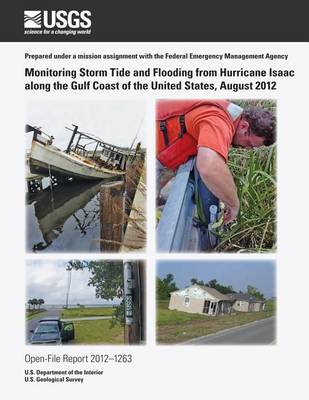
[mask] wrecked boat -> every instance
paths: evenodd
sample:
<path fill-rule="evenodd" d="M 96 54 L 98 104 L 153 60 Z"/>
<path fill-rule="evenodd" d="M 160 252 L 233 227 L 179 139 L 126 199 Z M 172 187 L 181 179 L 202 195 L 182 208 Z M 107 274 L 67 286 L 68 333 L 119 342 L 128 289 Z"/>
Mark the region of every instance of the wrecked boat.
<path fill-rule="evenodd" d="M 54 137 L 45 133 L 39 128 L 28 125 L 26 125 L 26 132 L 33 132 L 32 144 L 29 159 L 30 173 L 48 177 L 57 177 L 72 178 L 78 180 L 95 180 L 111 178 L 111 177 L 124 175 L 126 170 L 126 165 L 129 159 L 135 155 L 135 151 L 130 149 L 123 148 L 109 144 L 91 134 L 78 131 L 78 126 L 73 125 L 74 129 L 66 128 L 72 132 L 67 149 L 63 151 L 53 145 Z"/>

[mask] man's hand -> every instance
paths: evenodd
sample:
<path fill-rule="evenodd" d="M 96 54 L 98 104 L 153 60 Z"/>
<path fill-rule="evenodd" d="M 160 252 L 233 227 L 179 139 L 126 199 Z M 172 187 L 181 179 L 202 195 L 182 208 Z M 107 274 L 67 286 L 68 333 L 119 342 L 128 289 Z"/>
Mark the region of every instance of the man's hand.
<path fill-rule="evenodd" d="M 223 220 L 224 224 L 227 224 L 232 222 L 237 219 L 237 218 L 239 211 L 239 206 L 237 207 L 232 207 L 226 206 L 224 210 L 224 218 Z"/>
<path fill-rule="evenodd" d="M 235 183 L 230 171 L 223 158 L 214 150 L 204 147 L 199 147 L 197 157 L 197 168 L 203 181 L 208 188 L 214 195 L 225 203 L 226 207 L 224 222 L 226 224 L 236 219 L 239 211 L 239 202 Z"/>

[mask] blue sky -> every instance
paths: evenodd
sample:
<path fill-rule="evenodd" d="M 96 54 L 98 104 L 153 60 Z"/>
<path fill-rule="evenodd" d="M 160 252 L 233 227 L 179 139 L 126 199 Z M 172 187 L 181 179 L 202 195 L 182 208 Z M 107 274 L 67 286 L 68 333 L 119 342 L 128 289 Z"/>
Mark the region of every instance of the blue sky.
<path fill-rule="evenodd" d="M 275 266 L 275 262 L 270 260 L 248 261 L 215 261 L 211 260 L 203 261 L 196 260 L 188 261 L 172 260 L 174 261 L 159 261 L 157 264 L 157 275 L 161 278 L 165 277 L 167 273 L 173 273 L 175 281 L 178 287 L 182 288 L 189 285 L 192 277 L 207 282 L 211 279 L 217 279 L 218 282 L 225 285 L 232 285 L 235 291 L 246 291 L 247 285 L 252 285 L 256 287 L 268 298 L 276 295 Z"/>

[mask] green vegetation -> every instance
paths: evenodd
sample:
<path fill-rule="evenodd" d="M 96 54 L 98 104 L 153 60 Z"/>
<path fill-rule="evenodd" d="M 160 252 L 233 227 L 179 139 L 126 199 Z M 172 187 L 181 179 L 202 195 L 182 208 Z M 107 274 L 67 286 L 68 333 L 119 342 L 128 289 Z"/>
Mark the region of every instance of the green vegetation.
<path fill-rule="evenodd" d="M 275 313 L 276 309 L 276 301 L 275 299 L 271 299 L 267 301 L 266 302 L 265 308 L 266 310 L 267 311 Z"/>
<path fill-rule="evenodd" d="M 230 315 L 224 315 L 215 317 L 196 314 L 191 314 L 174 310 L 168 310 L 168 301 L 159 301 L 157 304 L 157 342 L 162 343 L 171 344 L 186 341 L 192 338 L 206 335 L 230 328 L 266 318 L 274 315 L 274 307 L 271 305 L 274 301 L 266 302 L 266 311 L 245 313 L 236 312 Z"/>
<path fill-rule="evenodd" d="M 229 227 L 225 227 L 223 232 L 219 234 L 220 238 L 220 242 L 215 251 L 244 252 L 265 252 L 274 251 L 276 247 L 276 144 L 268 147 L 263 147 L 251 150 L 235 149 L 231 149 L 229 155 L 229 167 L 234 177 L 237 188 L 240 201 L 240 212 L 238 221 Z M 243 107 L 254 106 L 260 106 L 276 113 L 276 105 L 274 101 L 270 100 L 261 100 L 239 101 L 232 100 L 236 103 Z"/>
<path fill-rule="evenodd" d="M 212 279 L 206 283 L 202 280 L 199 280 L 195 278 L 192 278 L 190 282 L 191 282 L 191 286 L 192 285 L 196 284 L 202 286 L 207 286 L 211 288 L 213 288 L 217 290 L 221 293 L 224 294 L 231 293 L 235 293 L 234 289 L 233 288 L 231 285 L 227 286 L 220 284 L 216 279 Z"/>
<path fill-rule="evenodd" d="M 61 314 L 61 318 L 65 319 L 74 318 L 90 317 L 105 316 L 112 316 L 115 311 L 115 307 L 85 307 L 81 307 L 79 308 L 72 308 L 64 309 Z"/>
<path fill-rule="evenodd" d="M 75 332 L 75 339 L 71 344 L 124 344 L 124 329 L 119 324 L 115 324 L 112 328 L 108 320 L 90 320 L 88 321 L 78 321 L 74 322 Z"/>
<path fill-rule="evenodd" d="M 175 310 L 172 311 L 168 309 L 168 307 L 169 301 L 163 300 L 165 301 L 159 301 L 157 305 L 157 325 L 159 326 L 163 326 L 173 324 L 171 325 L 181 324 L 186 322 L 197 321 L 201 320 L 204 321 L 205 317 L 204 315 L 196 314 L 192 314 Z"/>
<path fill-rule="evenodd" d="M 32 306 L 32 310 L 35 310 L 36 308 L 36 306 L 38 306 L 38 310 L 40 310 L 41 304 L 42 306 L 45 302 L 44 299 L 40 298 L 41 299 L 32 298 L 34 299 L 30 299 L 27 301 L 28 307 L 29 312 L 31 310 L 31 306 Z"/>
<path fill-rule="evenodd" d="M 37 315 L 42 313 L 46 311 L 45 309 L 41 309 L 39 310 L 30 310 L 32 311 L 27 310 L 26 313 L 26 319 L 29 320 L 30 320 L 36 317 Z"/>
<path fill-rule="evenodd" d="M 115 298 L 122 299 L 120 306 L 113 308 L 113 319 L 110 320 L 112 327 L 118 323 L 124 326 L 124 312 L 123 291 L 123 262 L 117 260 L 113 261 L 101 260 L 92 261 L 82 260 L 72 260 L 68 263 L 70 267 L 76 270 L 82 270 L 87 268 L 90 274 L 88 286 L 93 286 L 95 289 L 95 294 L 96 298 L 100 298 L 106 300 L 114 300 Z"/>
<path fill-rule="evenodd" d="M 178 290 L 178 288 L 175 283 L 173 274 L 168 273 L 165 278 L 161 279 L 157 276 L 156 281 L 157 299 L 162 300 L 166 300 L 170 298 L 170 293 L 174 291 Z"/>
<path fill-rule="evenodd" d="M 259 291 L 258 290 L 257 288 L 251 285 L 248 285 L 246 294 L 255 299 L 264 301 L 265 299 L 265 298 L 264 294 Z"/>

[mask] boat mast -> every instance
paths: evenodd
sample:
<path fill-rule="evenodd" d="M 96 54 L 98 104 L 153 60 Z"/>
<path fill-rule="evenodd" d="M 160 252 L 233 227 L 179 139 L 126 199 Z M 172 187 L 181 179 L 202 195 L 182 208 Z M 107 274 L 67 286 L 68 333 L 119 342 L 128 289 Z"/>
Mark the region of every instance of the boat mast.
<path fill-rule="evenodd" d="M 75 136 L 76 135 L 78 130 L 78 126 L 73 124 L 72 124 L 74 127 L 73 133 L 71 137 L 70 141 L 67 148 L 65 152 L 68 153 L 70 152 L 71 146 L 74 140 Z"/>

